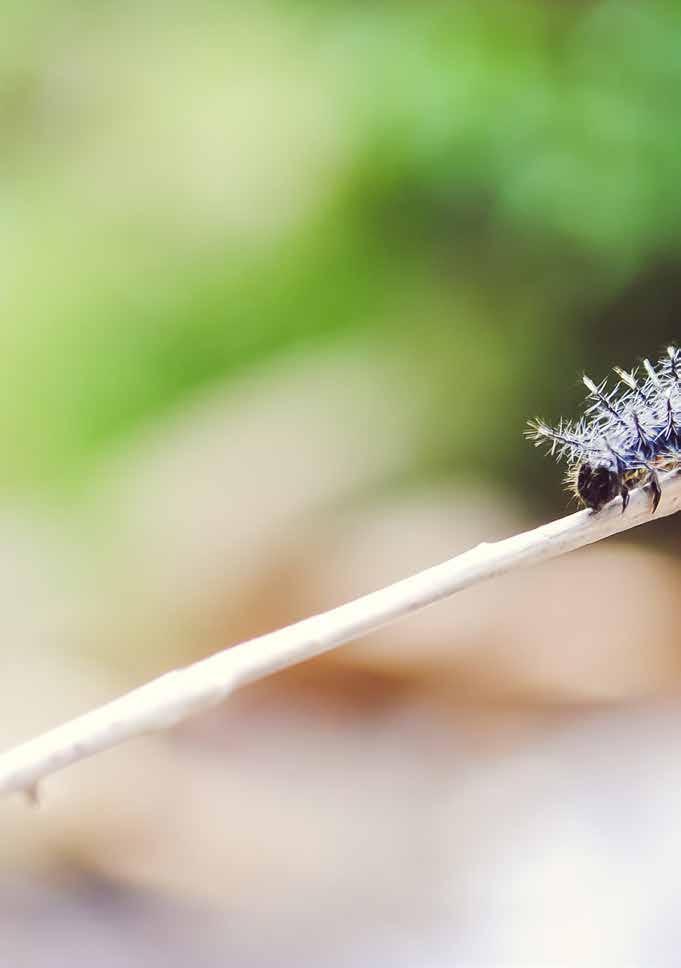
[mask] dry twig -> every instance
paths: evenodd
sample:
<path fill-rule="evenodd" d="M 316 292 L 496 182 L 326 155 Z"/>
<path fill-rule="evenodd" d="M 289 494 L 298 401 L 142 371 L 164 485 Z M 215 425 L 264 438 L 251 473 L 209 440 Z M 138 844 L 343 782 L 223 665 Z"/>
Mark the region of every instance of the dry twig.
<path fill-rule="evenodd" d="M 650 495 L 644 487 L 633 493 L 625 515 L 618 499 L 596 514 L 586 510 L 492 544 L 484 543 L 452 559 L 341 606 L 228 649 L 185 668 L 171 672 L 96 709 L 0 755 L 0 793 L 23 791 L 35 798 L 38 782 L 53 772 L 135 737 L 174 725 L 197 712 L 217 704 L 237 688 L 278 671 L 321 654 L 448 597 L 458 591 L 521 566 L 539 563 L 651 520 Z M 681 474 L 672 473 L 663 478 L 663 496 L 655 517 L 670 515 L 681 508 Z"/>

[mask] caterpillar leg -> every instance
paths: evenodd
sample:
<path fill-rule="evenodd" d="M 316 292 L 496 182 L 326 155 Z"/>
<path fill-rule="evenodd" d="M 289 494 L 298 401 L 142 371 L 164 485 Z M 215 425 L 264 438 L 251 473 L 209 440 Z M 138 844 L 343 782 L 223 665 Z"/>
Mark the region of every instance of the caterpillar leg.
<path fill-rule="evenodd" d="M 658 474 L 656 470 L 651 467 L 648 472 L 648 483 L 651 489 L 651 510 L 654 514 L 658 506 L 662 492 Z"/>
<path fill-rule="evenodd" d="M 625 512 L 629 502 L 629 487 L 623 482 L 620 488 L 620 492 L 622 500 L 622 513 Z"/>

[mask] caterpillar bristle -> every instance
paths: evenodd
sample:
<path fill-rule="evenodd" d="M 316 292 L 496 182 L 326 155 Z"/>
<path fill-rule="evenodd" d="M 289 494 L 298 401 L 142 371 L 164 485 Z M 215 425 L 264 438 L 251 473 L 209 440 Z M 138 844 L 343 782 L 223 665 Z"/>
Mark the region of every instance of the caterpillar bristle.
<path fill-rule="evenodd" d="M 647 358 L 643 360 L 643 365 L 648 375 L 649 380 L 655 388 L 660 388 L 660 383 L 658 375 L 654 367 Z"/>
<path fill-rule="evenodd" d="M 637 376 L 636 370 L 628 372 L 618 366 L 614 366 L 613 370 L 629 390 L 637 393 L 641 393 L 641 388 Z"/>

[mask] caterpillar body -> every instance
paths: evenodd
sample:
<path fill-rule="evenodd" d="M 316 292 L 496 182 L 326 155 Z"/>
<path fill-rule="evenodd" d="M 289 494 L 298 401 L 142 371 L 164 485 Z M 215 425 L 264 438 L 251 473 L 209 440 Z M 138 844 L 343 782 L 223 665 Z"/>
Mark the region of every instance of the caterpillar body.
<path fill-rule="evenodd" d="M 576 420 L 562 420 L 553 428 L 540 419 L 531 420 L 526 435 L 537 446 L 548 445 L 549 453 L 568 464 L 567 485 L 583 505 L 597 511 L 620 494 L 622 501 L 622 511 L 626 510 L 631 488 L 644 483 L 650 487 L 652 510 L 656 511 L 661 495 L 659 472 L 681 467 L 681 350 L 671 345 L 656 365 L 645 359 L 640 370 L 627 371 L 614 366 L 618 381 L 611 390 L 605 380 L 598 384 L 585 375 L 582 380 L 588 392 L 583 415 Z"/>

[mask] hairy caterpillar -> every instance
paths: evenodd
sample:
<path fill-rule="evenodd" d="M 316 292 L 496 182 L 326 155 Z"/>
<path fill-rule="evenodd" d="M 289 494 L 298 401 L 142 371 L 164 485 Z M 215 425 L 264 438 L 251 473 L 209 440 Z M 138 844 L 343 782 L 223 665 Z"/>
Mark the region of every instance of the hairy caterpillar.
<path fill-rule="evenodd" d="M 619 379 L 614 388 L 608 389 L 606 380 L 597 385 L 585 374 L 583 381 L 588 392 L 584 414 L 577 421 L 562 421 L 554 428 L 539 419 L 530 421 L 526 436 L 538 446 L 546 444 L 553 456 L 568 463 L 567 484 L 582 504 L 596 511 L 620 494 L 622 498 L 622 512 L 627 508 L 630 488 L 642 484 L 650 485 L 653 513 L 662 495 L 658 471 L 681 467 L 681 351 L 671 345 L 656 365 L 644 359 L 642 373 L 613 368 Z"/>

